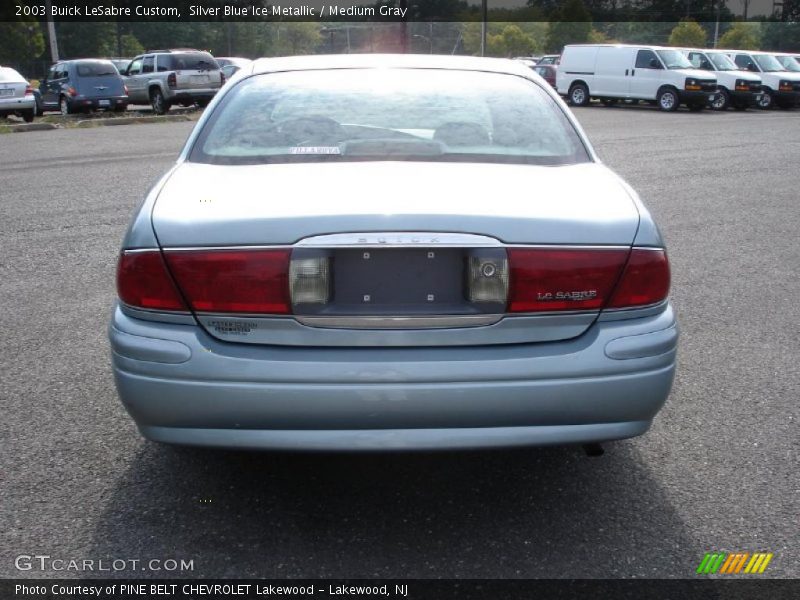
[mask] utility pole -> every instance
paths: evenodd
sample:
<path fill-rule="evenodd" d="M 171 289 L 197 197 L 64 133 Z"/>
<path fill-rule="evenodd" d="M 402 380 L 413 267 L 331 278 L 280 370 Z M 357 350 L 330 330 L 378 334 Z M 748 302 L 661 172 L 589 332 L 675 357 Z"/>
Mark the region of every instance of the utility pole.
<path fill-rule="evenodd" d="M 487 27 L 488 5 L 488 0 L 482 0 L 481 15 L 482 13 L 481 22 L 481 56 L 485 56 L 486 49 Z"/>
<path fill-rule="evenodd" d="M 717 0 L 716 20 L 714 33 L 713 48 L 717 48 L 719 36 L 719 28 L 720 24 L 721 10 L 724 0 Z"/>
<path fill-rule="evenodd" d="M 51 14 L 51 0 L 45 0 L 47 15 L 46 17 L 47 21 L 47 27 L 50 50 L 51 60 L 54 63 L 59 61 L 59 56 L 58 45 L 54 22 L 53 22 Z"/>

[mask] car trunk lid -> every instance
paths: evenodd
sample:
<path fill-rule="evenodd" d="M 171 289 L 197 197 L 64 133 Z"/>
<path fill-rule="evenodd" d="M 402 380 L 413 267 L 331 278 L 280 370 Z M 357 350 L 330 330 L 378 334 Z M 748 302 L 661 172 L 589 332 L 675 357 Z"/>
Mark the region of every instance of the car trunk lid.
<path fill-rule="evenodd" d="M 614 173 L 597 164 L 552 167 L 455 163 L 343 162 L 327 163 L 226 166 L 185 163 L 178 167 L 162 189 L 153 211 L 153 226 L 172 270 L 183 267 L 177 263 L 196 249 L 290 248 L 292 259 L 314 260 L 322 253 L 331 264 L 333 300 L 323 306 L 295 304 L 288 315 L 221 314 L 213 310 L 195 310 L 199 320 L 213 336 L 232 341 L 289 345 L 464 345 L 554 341 L 582 334 L 596 318 L 600 306 L 588 304 L 586 309 L 562 313 L 524 314 L 504 319 L 505 303 L 477 303 L 467 299 L 464 284 L 473 256 L 499 264 L 513 248 L 521 247 L 612 250 L 623 263 L 637 230 L 639 217 L 636 206 Z M 221 262 L 212 271 L 226 270 Z"/>

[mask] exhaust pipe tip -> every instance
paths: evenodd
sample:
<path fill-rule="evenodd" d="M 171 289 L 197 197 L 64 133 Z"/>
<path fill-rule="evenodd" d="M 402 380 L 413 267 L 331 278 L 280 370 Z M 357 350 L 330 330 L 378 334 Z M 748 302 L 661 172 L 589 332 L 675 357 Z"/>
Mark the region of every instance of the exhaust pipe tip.
<path fill-rule="evenodd" d="M 587 456 L 592 457 L 598 457 L 603 455 L 605 451 L 600 443 L 592 443 L 588 444 L 585 444 L 582 446 L 584 451 Z"/>

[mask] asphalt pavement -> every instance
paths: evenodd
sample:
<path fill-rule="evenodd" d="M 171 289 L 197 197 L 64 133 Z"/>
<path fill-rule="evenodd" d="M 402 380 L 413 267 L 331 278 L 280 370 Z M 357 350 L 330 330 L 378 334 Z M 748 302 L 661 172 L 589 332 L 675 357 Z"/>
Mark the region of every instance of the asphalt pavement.
<path fill-rule="evenodd" d="M 799 577 L 798 520 L 800 505 L 798 412 L 800 356 L 799 194 L 800 112 L 661 113 L 648 107 L 592 107 L 575 111 L 603 159 L 637 189 L 657 219 L 668 243 L 673 272 L 673 297 L 682 330 L 678 374 L 670 400 L 646 436 L 607 445 L 604 457 L 590 458 L 574 447 L 482 452 L 350 455 L 219 452 L 171 448 L 143 441 L 115 395 L 105 331 L 113 300 L 115 258 L 130 215 L 148 188 L 174 160 L 193 123 L 169 123 L 0 135 L 0 366 L 0 577 L 74 576 L 457 577 L 692 577 L 705 551 L 767 551 L 776 554 L 764 576 Z M 135 569 L 114 573 L 16 569 L 18 555 L 48 555 L 54 559 L 141 560 Z M 150 559 L 194 561 L 191 571 L 140 570 Z"/>

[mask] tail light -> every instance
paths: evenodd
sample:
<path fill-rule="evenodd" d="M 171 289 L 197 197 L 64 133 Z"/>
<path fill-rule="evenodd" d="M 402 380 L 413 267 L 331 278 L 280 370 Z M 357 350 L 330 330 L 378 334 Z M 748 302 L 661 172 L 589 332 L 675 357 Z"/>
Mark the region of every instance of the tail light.
<path fill-rule="evenodd" d="M 28 85 L 27 85 L 24 93 L 26 96 L 34 93 L 33 90 L 32 86 Z"/>
<path fill-rule="evenodd" d="M 622 308 L 649 305 L 663 301 L 668 295 L 670 283 L 670 273 L 668 260 L 664 250 L 653 249 L 633 248 L 621 279 L 608 306 L 610 308 Z"/>
<path fill-rule="evenodd" d="M 288 281 L 290 249 L 249 249 L 245 250 L 206 250 L 166 251 L 165 256 L 167 264 L 179 288 L 183 293 L 193 310 L 205 312 L 264 314 L 287 314 L 291 312 Z"/>
<path fill-rule="evenodd" d="M 607 303 L 618 280 L 630 251 L 626 249 L 563 249 L 541 248 L 509 248 L 510 278 L 508 312 L 526 312 L 600 309 Z"/>
<path fill-rule="evenodd" d="M 167 84 L 169 88 L 176 88 L 177 86 L 177 79 L 176 74 L 173 72 L 168 74 L 167 80 Z"/>
<path fill-rule="evenodd" d="M 154 310 L 188 310 L 169 273 L 159 250 L 148 250 L 146 251 L 128 251 L 121 254 L 119 259 L 117 271 L 117 289 L 120 300 L 131 307 Z"/>
<path fill-rule="evenodd" d="M 74 97 L 78 95 L 77 90 L 73 87 L 68 87 L 67 92 L 70 96 Z"/>

